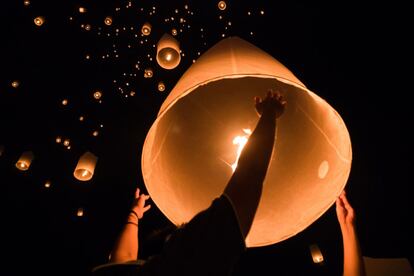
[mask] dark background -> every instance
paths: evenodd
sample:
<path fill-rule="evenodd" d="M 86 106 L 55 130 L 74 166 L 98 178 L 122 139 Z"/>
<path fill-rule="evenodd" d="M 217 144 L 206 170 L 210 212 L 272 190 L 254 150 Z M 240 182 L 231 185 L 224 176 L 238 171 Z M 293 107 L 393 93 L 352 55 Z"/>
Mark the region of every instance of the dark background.
<path fill-rule="evenodd" d="M 235 35 L 247 40 L 272 55 L 288 68 L 311 90 L 329 102 L 341 115 L 350 132 L 353 149 L 353 164 L 347 187 L 348 197 L 357 212 L 358 231 L 364 256 L 380 258 L 408 258 L 413 261 L 412 213 L 413 129 L 411 46 L 408 40 L 412 32 L 409 8 L 394 4 L 363 5 L 346 1 L 332 5 L 270 1 L 227 1 L 227 10 L 219 11 L 216 1 L 132 1 L 132 7 L 126 8 L 128 1 L 32 1 L 27 7 L 20 1 L 9 1 L 1 6 L 0 143 L 5 148 L 0 158 L 0 179 L 2 210 L 2 262 L 1 275 L 88 275 L 91 268 L 106 262 L 115 239 L 123 224 L 137 186 L 145 191 L 140 168 L 141 149 L 146 135 L 163 101 L 180 77 L 197 57 L 223 38 Z M 235 275 L 342 275 L 342 244 L 334 207 L 299 235 L 275 245 L 247 250 L 236 268 Z M 173 27 L 184 30 L 177 35 L 184 55 L 179 66 L 173 70 L 163 70 L 155 61 L 156 49 L 152 47 L 165 32 L 169 32 Z M 140 225 L 141 256 L 145 258 L 157 252 L 158 248 L 149 238 L 153 231 L 171 225 L 154 204 Z M 93 180 L 81 183 L 72 176 L 77 160 L 87 149 L 99 157 Z M 22 151 L 33 150 L 35 158 L 29 171 L 21 172 L 14 167 Z M 308 246 L 317 242 L 325 257 L 324 266 L 312 265 Z M 139 30 L 146 20 L 152 23 L 151 36 L 142 38 Z M 57 136 L 71 139 L 70 150 L 54 141 Z M 145 67 L 153 67 L 154 77 L 148 80 L 143 77 Z M 43 26 L 37 27 L 32 20 L 41 14 L 46 20 Z M 101 104 L 91 96 L 95 90 L 103 91 Z M 157 91 L 157 81 L 164 81 L 167 89 L 163 92 Z M 103 25 L 103 19 L 109 15 L 114 19 L 111 26 Z M 84 217 L 76 217 L 77 208 L 84 208 Z M 19 88 L 12 88 L 11 82 L 19 80 Z M 51 188 L 44 188 L 46 179 L 52 182 Z M 79 6 L 87 8 L 87 13 L 79 13 Z M 81 24 L 91 24 L 91 30 L 87 31 Z M 69 99 L 67 107 L 60 104 L 63 99 Z M 92 135 L 93 130 L 100 130 L 97 138 Z M 150 15 L 153 6 L 156 14 Z M 78 116 L 85 116 L 81 123 Z"/>

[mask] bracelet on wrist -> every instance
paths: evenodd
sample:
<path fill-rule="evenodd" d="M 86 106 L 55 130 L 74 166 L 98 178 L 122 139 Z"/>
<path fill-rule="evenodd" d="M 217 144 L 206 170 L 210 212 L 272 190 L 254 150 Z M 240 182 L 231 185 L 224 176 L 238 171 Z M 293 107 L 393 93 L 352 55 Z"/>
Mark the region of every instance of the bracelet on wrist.
<path fill-rule="evenodd" d="M 133 222 L 131 221 L 127 221 L 126 224 L 132 224 L 136 226 L 138 226 L 138 223 Z"/>
<path fill-rule="evenodd" d="M 134 214 L 139 221 L 139 217 L 137 213 L 133 210 L 131 210 L 130 213 Z"/>

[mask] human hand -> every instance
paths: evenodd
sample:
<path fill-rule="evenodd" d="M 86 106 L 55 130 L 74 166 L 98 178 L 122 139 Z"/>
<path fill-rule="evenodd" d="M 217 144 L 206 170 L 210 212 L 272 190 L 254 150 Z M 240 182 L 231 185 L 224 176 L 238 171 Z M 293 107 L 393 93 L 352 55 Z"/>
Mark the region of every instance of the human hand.
<path fill-rule="evenodd" d="M 341 227 L 344 226 L 348 227 L 351 226 L 353 227 L 355 224 L 355 214 L 354 210 L 350 204 L 349 203 L 347 199 L 345 191 L 343 191 L 336 201 L 336 211 L 338 219 L 339 222 Z"/>
<path fill-rule="evenodd" d="M 145 212 L 149 210 L 151 207 L 151 205 L 145 205 L 146 199 L 147 201 L 150 197 L 149 195 L 141 194 L 139 188 L 137 188 L 135 194 L 135 198 L 132 205 L 131 212 L 136 218 L 137 220 L 142 218 L 143 217 Z"/>
<path fill-rule="evenodd" d="M 287 104 L 287 103 L 283 98 L 280 92 L 278 91 L 273 91 L 271 88 L 267 93 L 265 98 L 263 99 L 257 96 L 255 98 L 255 103 L 256 111 L 261 115 L 265 113 L 270 113 L 274 115 L 276 119 L 280 117 L 283 113 Z"/>

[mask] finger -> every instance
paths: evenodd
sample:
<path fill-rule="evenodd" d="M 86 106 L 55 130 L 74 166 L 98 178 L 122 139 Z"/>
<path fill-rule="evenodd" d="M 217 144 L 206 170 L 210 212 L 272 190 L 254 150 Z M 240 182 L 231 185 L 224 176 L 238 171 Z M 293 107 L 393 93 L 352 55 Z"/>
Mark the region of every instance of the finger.
<path fill-rule="evenodd" d="M 340 197 L 336 199 L 336 205 L 337 209 L 342 209 L 344 208 L 344 204 L 341 198 Z"/>
<path fill-rule="evenodd" d="M 267 91 L 267 95 L 266 96 L 267 98 L 271 98 L 273 93 L 273 90 L 271 89 Z"/>
<path fill-rule="evenodd" d="M 148 205 L 143 208 L 143 212 L 144 212 L 148 211 L 151 207 L 151 205 Z"/>
<path fill-rule="evenodd" d="M 138 198 L 139 196 L 140 190 L 138 187 L 135 192 L 135 198 Z"/>
<path fill-rule="evenodd" d="M 341 195 L 341 200 L 344 202 L 345 206 L 351 206 L 351 204 L 349 204 L 349 202 L 345 195 L 345 193 L 344 193 L 342 194 Z"/>

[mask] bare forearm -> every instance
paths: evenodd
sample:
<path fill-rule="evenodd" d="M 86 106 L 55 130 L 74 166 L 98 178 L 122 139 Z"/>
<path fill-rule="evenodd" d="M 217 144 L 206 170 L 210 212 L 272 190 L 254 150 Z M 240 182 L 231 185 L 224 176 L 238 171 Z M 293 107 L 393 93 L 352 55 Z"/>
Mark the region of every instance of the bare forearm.
<path fill-rule="evenodd" d="M 343 238 L 344 256 L 344 271 L 343 276 L 365 276 L 366 274 L 358 239 L 355 227 L 351 226 L 341 225 L 341 229 Z"/>
<path fill-rule="evenodd" d="M 112 252 L 110 262 L 124 262 L 136 260 L 138 259 L 138 220 L 129 220 L 128 219 L 129 223 L 125 224 Z"/>

